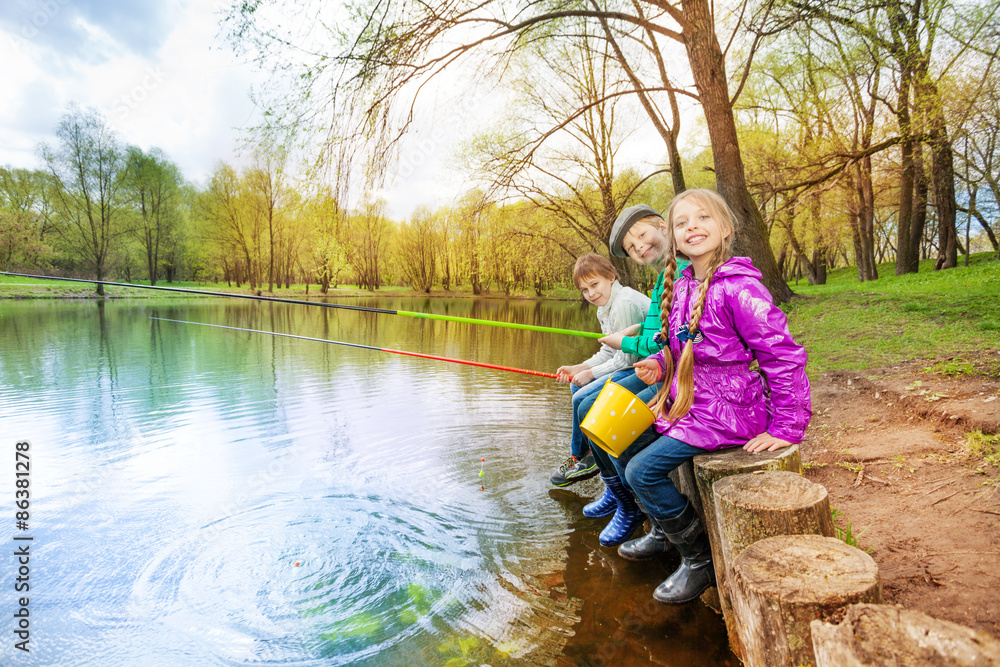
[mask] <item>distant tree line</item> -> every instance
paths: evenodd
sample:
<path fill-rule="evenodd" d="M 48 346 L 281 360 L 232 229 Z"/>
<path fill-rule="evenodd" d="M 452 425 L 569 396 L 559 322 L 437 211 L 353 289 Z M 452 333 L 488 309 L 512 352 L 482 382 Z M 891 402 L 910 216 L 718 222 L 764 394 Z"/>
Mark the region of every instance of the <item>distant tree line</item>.
<path fill-rule="evenodd" d="M 72 106 L 58 123 L 55 143 L 38 147 L 45 166 L 38 170 L 0 168 L 0 270 L 56 272 L 105 280 L 215 281 L 267 291 L 294 283 L 314 284 L 322 292 L 347 282 L 372 291 L 383 286 L 408 286 L 426 292 L 464 288 L 474 293 L 531 291 L 541 296 L 547 288 L 567 281 L 575 255 L 586 251 L 583 244 L 560 238 L 561 230 L 553 229 L 550 241 L 523 234 L 524 229 L 543 227 L 547 212 L 528 202 L 503 206 L 487 201 L 480 192 L 471 192 L 454 205 L 436 210 L 418 209 L 408 221 L 389 220 L 384 199 L 367 198 L 355 209 L 344 208 L 329 188 L 306 185 L 289 174 L 287 153 L 274 145 L 262 145 L 242 170 L 221 162 L 203 189 L 189 183 L 161 150 L 123 145 L 101 114 Z"/>

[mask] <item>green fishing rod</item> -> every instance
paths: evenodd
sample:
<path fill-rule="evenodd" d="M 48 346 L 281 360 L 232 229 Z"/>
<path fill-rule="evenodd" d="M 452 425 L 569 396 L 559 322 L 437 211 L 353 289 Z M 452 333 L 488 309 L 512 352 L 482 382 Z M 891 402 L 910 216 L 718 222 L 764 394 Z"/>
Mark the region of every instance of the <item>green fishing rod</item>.
<path fill-rule="evenodd" d="M 134 284 L 126 283 L 6 272 L 0 272 L 0 275 L 47 280 L 99 284 L 109 286 L 166 291 L 204 296 L 245 299 L 259 301 L 303 305 L 403 316 L 407 317 L 482 325 L 593 338 L 604 337 L 601 333 L 479 319 L 379 308 L 332 303 L 320 301 L 312 301 L 234 293 L 216 292 L 185 288 Z"/>

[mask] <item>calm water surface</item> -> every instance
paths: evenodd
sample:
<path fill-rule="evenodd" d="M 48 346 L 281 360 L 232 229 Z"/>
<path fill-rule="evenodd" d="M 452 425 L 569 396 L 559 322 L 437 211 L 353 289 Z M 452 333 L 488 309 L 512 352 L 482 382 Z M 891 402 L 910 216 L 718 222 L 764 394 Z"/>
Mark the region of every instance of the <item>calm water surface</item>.
<path fill-rule="evenodd" d="M 7 461 L 0 488 L 7 514 L 0 574 L 0 665 L 551 665 L 604 664 L 717 665 L 733 663 L 720 618 L 699 603 L 669 609 L 651 602 L 651 591 L 676 563 L 630 564 L 596 541 L 604 520 L 585 520 L 579 510 L 590 497 L 550 486 L 547 475 L 568 453 L 569 391 L 552 380 L 326 344 L 157 321 L 151 316 L 268 330 L 546 371 L 587 358 L 597 343 L 590 339 L 289 305 L 179 298 L 141 300 L 0 302 L 0 450 Z M 594 330 L 594 312 L 577 304 L 433 299 L 368 299 L 352 304 Z M 30 655 L 14 649 L 14 535 L 30 535 Z M 30 440 L 31 516 L 27 532 L 14 528 L 14 442 Z"/>

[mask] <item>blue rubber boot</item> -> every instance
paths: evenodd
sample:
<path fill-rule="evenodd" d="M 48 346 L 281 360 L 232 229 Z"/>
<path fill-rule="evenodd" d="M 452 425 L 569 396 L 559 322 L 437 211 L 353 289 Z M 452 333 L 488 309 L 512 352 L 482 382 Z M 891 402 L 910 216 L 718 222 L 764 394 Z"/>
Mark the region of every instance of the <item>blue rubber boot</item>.
<path fill-rule="evenodd" d="M 615 513 L 611 521 L 600 533 L 599 540 L 602 546 L 616 546 L 624 542 L 643 524 L 645 517 L 636 503 L 631 492 L 618 476 L 612 477 L 606 477 L 602 476 L 607 488 L 613 495 L 617 505 Z"/>
<path fill-rule="evenodd" d="M 606 486 L 602 496 L 596 500 L 584 506 L 582 511 L 584 516 L 591 518 L 603 517 L 612 514 L 617 508 L 617 503 L 614 495 L 608 487 Z"/>

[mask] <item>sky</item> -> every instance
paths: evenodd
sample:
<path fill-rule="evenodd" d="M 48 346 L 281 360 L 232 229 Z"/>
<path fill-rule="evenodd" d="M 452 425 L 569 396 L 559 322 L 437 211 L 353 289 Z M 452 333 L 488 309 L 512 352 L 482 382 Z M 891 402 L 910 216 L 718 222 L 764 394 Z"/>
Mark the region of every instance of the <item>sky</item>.
<path fill-rule="evenodd" d="M 178 165 L 186 179 L 203 187 L 221 160 L 240 166 L 241 137 L 262 118 L 250 97 L 250 89 L 267 85 L 268 75 L 236 55 L 220 30 L 220 14 L 228 3 L 221 0 L 0 0 L 0 91 L 0 165 L 32 169 L 44 167 L 38 152 L 39 143 L 55 143 L 55 129 L 70 103 L 100 111 L 124 142 L 148 150 L 156 146 Z M 424 116 L 429 120 L 402 146 L 400 163 L 379 193 L 389 204 L 388 214 L 395 219 L 407 218 L 419 204 L 435 207 L 453 202 L 469 184 L 450 167 L 456 144 L 495 114 L 494 102 L 483 99 L 456 105 L 454 99 L 429 101 Z M 634 159 L 641 161 L 658 160 L 657 151 Z"/>
<path fill-rule="evenodd" d="M 180 0 L 6 0 L 0 18 L 0 87 L 0 164 L 29 168 L 42 167 L 36 146 L 41 142 L 54 143 L 56 126 L 71 102 L 100 111 L 125 142 L 147 149 L 160 146 L 190 180 L 204 181 L 219 160 L 230 160 L 237 148 L 240 130 L 254 123 L 258 115 L 247 94 L 251 84 L 263 78 L 252 66 L 239 62 L 218 32 L 218 2 L 197 3 Z"/>

